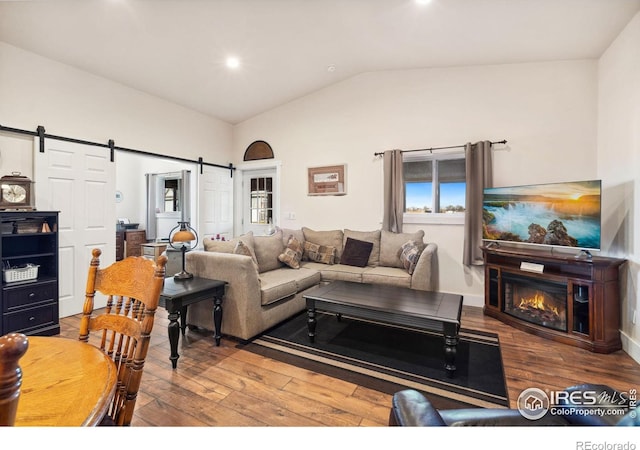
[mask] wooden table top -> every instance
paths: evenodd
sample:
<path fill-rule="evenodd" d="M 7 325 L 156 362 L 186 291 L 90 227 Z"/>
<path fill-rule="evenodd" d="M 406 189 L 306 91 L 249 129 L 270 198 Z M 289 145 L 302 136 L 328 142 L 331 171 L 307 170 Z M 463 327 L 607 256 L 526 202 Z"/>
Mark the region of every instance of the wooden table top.
<path fill-rule="evenodd" d="M 29 347 L 19 363 L 23 373 L 21 392 L 17 410 L 15 426 L 96 426 L 105 414 L 115 393 L 117 370 L 113 361 L 99 349 L 91 344 L 67 338 L 28 336 Z"/>
<path fill-rule="evenodd" d="M 420 318 L 428 319 L 432 318 L 445 322 L 459 322 L 461 309 L 463 300 L 461 295 L 438 292 L 418 290 L 389 285 L 371 284 L 338 280 L 325 285 L 321 285 L 304 293 L 304 298 L 327 303 L 332 303 L 354 307 L 360 307 L 380 312 L 384 314 L 389 313 L 404 314 Z"/>
<path fill-rule="evenodd" d="M 194 278 L 182 280 L 175 280 L 174 277 L 169 277 L 165 278 L 163 289 L 161 293 L 161 298 L 168 299 L 173 299 L 192 294 L 195 294 L 212 289 L 222 287 L 228 284 L 224 281 L 204 278 L 194 276 Z"/>

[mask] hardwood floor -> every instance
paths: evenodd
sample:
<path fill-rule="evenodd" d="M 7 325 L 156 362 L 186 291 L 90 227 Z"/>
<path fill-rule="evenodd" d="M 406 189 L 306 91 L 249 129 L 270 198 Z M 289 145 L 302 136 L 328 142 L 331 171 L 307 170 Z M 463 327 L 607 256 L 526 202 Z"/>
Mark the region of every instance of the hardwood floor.
<path fill-rule="evenodd" d="M 187 331 L 186 338 L 180 340 L 178 369 L 173 370 L 168 358 L 170 353 L 167 332 L 167 311 L 159 307 L 132 426 L 278 426 L 328 426 L 332 427 L 387 426 L 391 395 L 285 364 L 236 348 L 237 341 L 223 337 L 220 348 L 215 346 L 211 334 Z M 521 391 L 526 388 L 557 389 L 585 382 L 606 384 L 624 391 L 640 387 L 640 365 L 622 351 L 607 355 L 599 354 L 557 343 L 523 332 L 483 315 L 481 308 L 463 307 L 462 327 L 499 333 L 509 399 L 513 408 Z M 79 315 L 61 319 L 61 335 L 77 339 Z"/>

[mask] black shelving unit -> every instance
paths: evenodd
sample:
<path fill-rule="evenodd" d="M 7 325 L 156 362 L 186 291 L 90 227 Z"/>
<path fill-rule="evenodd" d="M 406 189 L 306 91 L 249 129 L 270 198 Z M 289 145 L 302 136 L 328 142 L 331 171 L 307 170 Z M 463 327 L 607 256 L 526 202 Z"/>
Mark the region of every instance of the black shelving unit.
<path fill-rule="evenodd" d="M 58 212 L 42 211 L 0 211 L 0 257 L 3 269 L 2 288 L 0 292 L 0 309 L 2 316 L 0 323 L 0 336 L 12 332 L 19 332 L 28 335 L 56 335 L 60 333 L 59 318 L 59 302 L 58 285 L 59 281 L 58 252 Z M 14 279 L 19 277 L 7 277 L 6 270 L 14 271 L 23 269 L 28 264 L 37 265 L 37 277 L 28 279 Z M 33 274 L 35 270 L 31 270 L 24 273 Z"/>

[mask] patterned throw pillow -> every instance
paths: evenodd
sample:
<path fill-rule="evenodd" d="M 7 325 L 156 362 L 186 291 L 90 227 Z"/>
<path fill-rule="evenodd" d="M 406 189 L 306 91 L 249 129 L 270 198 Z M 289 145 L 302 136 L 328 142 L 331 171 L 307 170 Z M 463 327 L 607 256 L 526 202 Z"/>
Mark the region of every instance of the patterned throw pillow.
<path fill-rule="evenodd" d="M 299 240 L 292 235 L 290 235 L 288 240 L 287 245 L 283 253 L 278 256 L 278 260 L 282 262 L 292 268 L 296 269 L 300 269 L 300 262 L 302 258 L 303 252 L 303 247 Z"/>
<path fill-rule="evenodd" d="M 420 248 L 416 245 L 414 241 L 411 240 L 402 245 L 401 250 L 400 259 L 402 263 L 404 268 L 409 274 L 413 274 L 417 263 L 420 256 L 421 252 Z"/>
<path fill-rule="evenodd" d="M 316 244 L 305 240 L 304 247 L 304 254 L 305 258 L 311 261 L 332 265 L 335 263 L 336 251 L 336 247 Z"/>

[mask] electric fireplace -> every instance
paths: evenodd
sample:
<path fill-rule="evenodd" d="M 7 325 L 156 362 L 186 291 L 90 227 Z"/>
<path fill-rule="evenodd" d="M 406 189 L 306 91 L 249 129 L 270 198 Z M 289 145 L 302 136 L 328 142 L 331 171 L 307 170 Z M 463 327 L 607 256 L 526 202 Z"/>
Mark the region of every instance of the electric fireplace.
<path fill-rule="evenodd" d="M 567 331 L 567 284 L 529 278 L 517 275 L 503 274 L 502 278 L 504 297 L 504 312 L 519 319 L 548 328 L 561 331 Z"/>
<path fill-rule="evenodd" d="M 484 313 L 518 329 L 549 339 L 600 353 L 609 353 L 621 349 L 620 329 L 619 268 L 626 260 L 594 256 L 590 259 L 577 257 L 570 254 L 562 254 L 507 248 L 483 247 L 485 267 L 485 296 Z"/>

